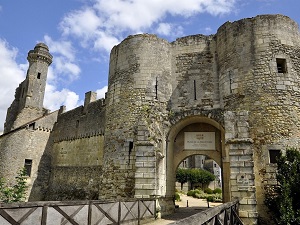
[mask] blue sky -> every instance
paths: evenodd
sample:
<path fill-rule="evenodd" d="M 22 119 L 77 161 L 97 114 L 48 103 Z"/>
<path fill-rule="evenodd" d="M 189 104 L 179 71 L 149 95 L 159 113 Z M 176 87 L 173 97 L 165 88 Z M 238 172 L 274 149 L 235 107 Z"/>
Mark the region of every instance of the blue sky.
<path fill-rule="evenodd" d="M 25 76 L 28 65 L 26 60 L 27 54 L 39 41 L 47 44 L 54 59 L 49 71 L 44 106 L 53 111 L 64 105 L 71 109 L 82 104 L 85 92 L 92 91 L 97 91 L 99 98 L 103 97 L 107 87 L 109 56 L 110 49 L 129 35 L 139 33 L 152 33 L 171 42 L 177 38 L 193 34 L 214 34 L 218 28 L 227 21 L 234 21 L 244 18 L 253 17 L 260 14 L 285 14 L 300 24 L 300 0 L 294 0 L 32 0 L 28 1 L 20 0 L 0 0 L 0 133 L 3 128 L 7 109 L 13 100 L 15 89 Z"/>

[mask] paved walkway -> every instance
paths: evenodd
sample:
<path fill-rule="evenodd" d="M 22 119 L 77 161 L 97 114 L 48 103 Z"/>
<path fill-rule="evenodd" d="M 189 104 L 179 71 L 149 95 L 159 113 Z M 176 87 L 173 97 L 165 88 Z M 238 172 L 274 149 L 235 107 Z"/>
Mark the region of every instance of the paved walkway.
<path fill-rule="evenodd" d="M 179 208 L 175 209 L 175 211 L 172 215 L 165 216 L 160 219 L 158 219 L 149 223 L 146 224 L 149 225 L 164 225 L 172 223 L 195 214 L 208 208 L 207 201 L 202 199 L 198 199 L 184 195 L 181 195 L 181 201 L 174 204 L 179 205 Z M 210 208 L 223 203 L 213 203 L 209 202 Z M 188 206 L 190 207 L 187 207 L 187 200 L 188 202 Z"/>

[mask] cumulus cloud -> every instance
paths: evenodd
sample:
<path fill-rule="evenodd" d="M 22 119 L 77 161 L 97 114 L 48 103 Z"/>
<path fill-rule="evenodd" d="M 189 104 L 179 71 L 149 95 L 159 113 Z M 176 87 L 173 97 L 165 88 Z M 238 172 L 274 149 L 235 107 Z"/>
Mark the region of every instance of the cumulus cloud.
<path fill-rule="evenodd" d="M 104 86 L 103 88 L 96 90 L 97 96 L 98 99 L 103 98 L 105 98 L 105 93 L 107 92 L 108 86 Z"/>
<path fill-rule="evenodd" d="M 81 71 L 80 67 L 76 64 L 75 59 L 76 61 L 76 54 L 71 42 L 62 40 L 60 41 L 54 41 L 50 36 L 46 35 L 44 37 L 45 44 L 46 43 L 51 51 L 51 53 L 54 56 L 52 65 L 54 72 L 53 71 L 54 74 L 66 76 L 67 80 L 71 82 L 72 81 L 78 79 L 79 75 Z M 54 76 L 53 75 L 52 80 L 52 81 L 56 80 L 59 78 Z"/>
<path fill-rule="evenodd" d="M 167 23 L 159 23 L 157 28 L 156 29 L 156 33 L 159 35 L 170 37 L 174 37 L 176 38 L 182 35 L 183 33 L 183 28 L 184 27 L 173 24 Z"/>
<path fill-rule="evenodd" d="M 44 106 L 52 111 L 56 110 L 60 108 L 60 106 L 65 105 L 67 110 L 73 109 L 74 108 L 80 105 L 82 105 L 82 101 L 79 101 L 79 95 L 74 92 L 67 89 L 57 90 L 55 86 L 52 85 L 47 83 L 45 93 Z"/>
<path fill-rule="evenodd" d="M 3 131 L 3 127 L 6 115 L 7 108 L 9 107 L 13 100 L 16 87 L 21 83 L 25 76 L 24 67 L 18 65 L 15 61 L 18 51 L 17 49 L 10 46 L 8 44 L 4 39 L 0 39 L 0 75 L 1 73 L 0 80 L 0 90 L 1 94 L 0 109 L 0 132 Z"/>
<path fill-rule="evenodd" d="M 237 0 L 187 0 L 183 1 L 173 0 L 153 0 L 149 1 L 133 0 L 93 0 L 93 5 L 87 6 L 79 10 L 72 11 L 64 17 L 60 24 L 60 28 L 64 36 L 71 36 L 80 39 L 82 46 L 92 48 L 95 50 L 106 50 L 108 53 L 112 47 L 124 38 L 124 34 L 147 32 L 155 27 L 158 34 L 168 36 L 174 36 L 174 34 L 182 34 L 182 27 L 176 24 L 164 23 L 163 20 L 168 16 L 180 16 L 186 18 L 193 16 L 199 13 L 207 13 L 216 16 L 229 13 L 233 10 Z"/>
<path fill-rule="evenodd" d="M 47 44 L 53 56 L 53 62 L 48 70 L 47 82 L 46 86 L 44 102 L 44 106 L 52 111 L 59 109 L 60 106 L 65 105 L 67 110 L 72 109 L 82 104 L 79 98 L 79 95 L 74 92 L 70 90 L 65 88 L 59 89 L 60 82 L 69 83 L 77 79 L 78 79 L 81 71 L 80 67 L 76 63 L 76 53 L 70 41 L 61 40 L 55 41 L 49 36 L 45 34 L 44 39 L 45 43 Z"/>

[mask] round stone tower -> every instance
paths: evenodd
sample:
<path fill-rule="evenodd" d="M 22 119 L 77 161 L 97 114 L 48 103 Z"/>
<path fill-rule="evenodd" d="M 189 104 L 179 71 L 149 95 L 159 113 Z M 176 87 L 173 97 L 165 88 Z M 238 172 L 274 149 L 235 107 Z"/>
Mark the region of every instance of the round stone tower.
<path fill-rule="evenodd" d="M 145 197 L 157 194 L 156 189 L 158 184 L 156 171 L 158 170 L 156 159 L 157 152 L 162 150 L 164 146 L 162 129 L 164 118 L 167 114 L 166 109 L 167 101 L 170 97 L 172 90 L 170 83 L 171 81 L 171 67 L 170 44 L 165 40 L 161 39 L 154 35 L 144 34 L 139 35 L 130 36 L 117 46 L 114 47 L 111 52 L 110 63 L 109 82 L 106 103 L 105 151 L 104 156 L 104 179 L 103 190 L 111 192 L 106 186 L 112 187 L 119 195 L 127 197 Z"/>
<path fill-rule="evenodd" d="M 299 78 L 300 70 L 298 57 L 300 42 L 298 25 L 288 17 L 280 15 L 264 15 L 248 19 L 244 19 L 233 23 L 228 22 L 221 26 L 216 34 L 219 80 L 221 101 L 225 114 L 226 143 L 231 152 L 236 147 L 236 143 L 240 143 L 241 155 L 231 155 L 232 160 L 235 157 L 246 160 L 238 163 L 243 163 L 245 169 L 236 169 L 237 174 L 244 177 L 248 173 L 249 177 L 245 180 L 240 179 L 241 183 L 237 190 L 246 184 L 255 186 L 251 193 L 256 195 L 257 209 L 263 220 L 267 211 L 264 207 L 264 191 L 276 183 L 275 168 L 276 156 L 281 150 L 285 150 L 289 146 L 299 147 L 300 112 L 299 103 Z M 246 165 L 251 165 L 251 160 L 254 166 L 253 176 L 250 169 L 246 171 Z M 242 117 L 247 118 L 243 125 L 237 120 Z M 250 149 L 243 149 L 242 145 L 250 145 Z M 247 214 L 242 217 L 252 217 L 253 215 Z M 232 172 L 231 177 L 235 175 Z"/>
<path fill-rule="evenodd" d="M 15 95 L 15 99 L 8 110 L 7 115 L 4 132 L 7 132 L 35 119 L 38 117 L 43 116 L 45 112 L 43 105 L 47 75 L 49 66 L 52 62 L 52 56 L 49 52 L 48 46 L 43 43 L 38 43 L 34 48 L 34 50 L 29 50 L 27 59 L 29 63 L 29 67 L 27 73 L 26 78 L 19 86 L 16 90 Z"/>

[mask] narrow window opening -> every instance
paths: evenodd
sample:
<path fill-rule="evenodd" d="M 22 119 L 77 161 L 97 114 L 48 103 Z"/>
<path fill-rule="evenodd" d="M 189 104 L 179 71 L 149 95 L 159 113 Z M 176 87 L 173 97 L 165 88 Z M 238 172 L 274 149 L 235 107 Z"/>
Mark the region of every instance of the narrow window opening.
<path fill-rule="evenodd" d="M 276 164 L 278 160 L 278 158 L 280 155 L 280 150 L 276 150 L 273 149 L 269 150 L 269 159 L 270 163 Z"/>
<path fill-rule="evenodd" d="M 230 86 L 229 87 L 230 91 L 229 89 L 231 95 L 232 93 L 232 88 L 233 78 L 232 73 L 233 72 L 229 71 L 229 84 Z"/>
<path fill-rule="evenodd" d="M 25 168 L 26 176 L 30 177 L 31 176 L 32 164 L 32 160 L 30 159 L 25 159 L 24 168 Z"/>
<path fill-rule="evenodd" d="M 79 126 L 79 120 L 76 120 L 76 128 L 80 127 Z"/>
<path fill-rule="evenodd" d="M 130 157 L 133 147 L 133 141 L 129 141 L 129 144 L 128 151 L 129 149 L 128 153 L 129 151 L 128 160 L 128 166 L 130 163 Z"/>
<path fill-rule="evenodd" d="M 278 58 L 276 58 L 277 69 L 278 73 L 287 73 L 287 70 L 286 59 Z"/>
<path fill-rule="evenodd" d="M 183 162 L 183 167 L 186 168 L 187 166 L 187 161 L 185 159 Z"/>
<path fill-rule="evenodd" d="M 34 130 L 35 130 L 35 122 L 30 124 L 29 125 L 29 129 Z"/>
<path fill-rule="evenodd" d="M 38 71 L 37 79 L 40 79 L 41 77 L 41 73 L 39 72 Z"/>
<path fill-rule="evenodd" d="M 133 142 L 131 140 L 129 143 L 129 154 L 131 154 L 133 147 Z"/>
<path fill-rule="evenodd" d="M 158 80 L 156 76 L 155 87 L 155 99 L 158 99 Z"/>
<path fill-rule="evenodd" d="M 194 80 L 194 100 L 197 100 L 197 96 L 196 87 L 196 80 Z"/>

